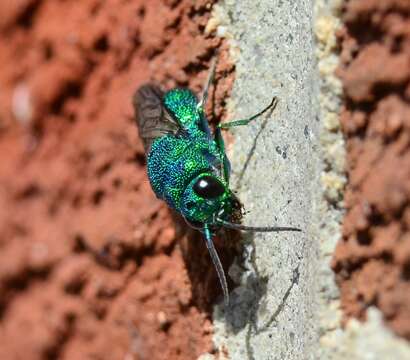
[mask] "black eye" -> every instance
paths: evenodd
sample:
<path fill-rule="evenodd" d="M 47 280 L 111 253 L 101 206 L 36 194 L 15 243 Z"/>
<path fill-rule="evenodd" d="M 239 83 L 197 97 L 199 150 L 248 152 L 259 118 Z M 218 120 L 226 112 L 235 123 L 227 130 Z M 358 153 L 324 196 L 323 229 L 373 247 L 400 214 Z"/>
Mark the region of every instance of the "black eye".
<path fill-rule="evenodd" d="M 206 175 L 199 178 L 194 185 L 193 189 L 197 195 L 203 198 L 208 199 L 215 198 L 220 196 L 224 193 L 225 189 L 222 183 L 218 179 L 210 175 Z"/>

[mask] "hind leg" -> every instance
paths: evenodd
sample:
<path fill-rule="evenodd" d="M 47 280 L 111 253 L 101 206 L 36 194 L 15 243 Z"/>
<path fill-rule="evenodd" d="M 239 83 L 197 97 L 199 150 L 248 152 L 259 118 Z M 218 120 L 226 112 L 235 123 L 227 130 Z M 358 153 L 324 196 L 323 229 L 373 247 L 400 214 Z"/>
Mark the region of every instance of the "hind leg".
<path fill-rule="evenodd" d="M 243 119 L 239 120 L 235 120 L 227 123 L 219 123 L 218 128 L 222 129 L 226 129 L 234 127 L 248 125 L 249 123 L 257 118 L 263 114 L 270 109 L 274 110 L 275 109 L 278 102 L 278 99 L 274 96 L 270 104 L 262 110 L 256 114 L 248 118 Z"/>

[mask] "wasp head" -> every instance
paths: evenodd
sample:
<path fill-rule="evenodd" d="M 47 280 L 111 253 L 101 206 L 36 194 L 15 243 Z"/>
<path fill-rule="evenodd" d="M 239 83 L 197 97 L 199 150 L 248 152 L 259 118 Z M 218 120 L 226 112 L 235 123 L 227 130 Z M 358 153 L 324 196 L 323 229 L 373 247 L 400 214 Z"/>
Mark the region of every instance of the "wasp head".
<path fill-rule="evenodd" d="M 203 224 L 207 224 L 213 227 L 219 227 L 217 224 L 217 219 L 221 219 L 236 223 L 240 223 L 242 216 L 242 206 L 237 197 L 232 192 L 224 180 L 213 174 L 209 173 L 202 173 L 193 179 L 186 188 L 181 199 L 181 211 L 185 218 L 193 227 L 202 228 Z"/>

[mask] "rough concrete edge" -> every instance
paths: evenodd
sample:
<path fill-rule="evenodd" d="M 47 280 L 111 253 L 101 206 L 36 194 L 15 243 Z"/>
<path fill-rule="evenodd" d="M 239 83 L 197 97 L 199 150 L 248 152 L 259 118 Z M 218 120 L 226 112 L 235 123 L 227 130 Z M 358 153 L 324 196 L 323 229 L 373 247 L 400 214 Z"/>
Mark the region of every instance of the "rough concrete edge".
<path fill-rule="evenodd" d="M 229 31 L 228 27 L 229 21 L 226 14 L 221 6 L 218 3 L 213 6 L 211 16 L 204 30 L 206 34 L 214 33 L 216 37 L 224 38 L 229 44 L 229 55 L 230 59 L 234 64 L 239 55 L 239 48 L 233 36 Z M 218 351 L 217 356 L 209 353 L 205 353 L 199 356 L 196 360 L 215 360 L 216 358 L 219 360 L 228 360 L 229 356 L 225 352 L 220 349 L 218 340 L 214 341 L 215 349 Z M 226 102 L 226 111 L 229 119 L 234 112 L 234 103 L 230 97 Z M 214 309 L 214 313 L 219 313 L 219 309 Z M 230 144 L 226 144 L 227 149 L 231 148 Z M 217 308 L 219 305 L 216 305 Z"/>
<path fill-rule="evenodd" d="M 395 335 L 384 325 L 382 315 L 375 307 L 367 310 L 367 321 L 363 323 L 351 318 L 343 329 L 342 324 L 342 314 L 337 286 L 330 268 L 330 264 L 336 244 L 341 235 L 340 229 L 343 213 L 343 190 L 346 180 L 344 173 L 344 164 L 345 154 L 343 137 L 340 131 L 339 116 L 339 111 L 343 97 L 341 83 L 334 74 L 338 64 L 336 30 L 341 27 L 340 13 L 344 0 L 316 0 L 314 9 L 315 19 L 315 33 L 317 44 L 318 71 L 321 80 L 319 104 L 322 127 L 320 139 L 323 152 L 323 171 L 321 175 L 321 181 L 323 193 L 319 214 L 321 221 L 319 232 L 320 243 L 321 267 L 319 274 L 319 282 L 325 285 L 321 288 L 320 307 L 320 346 L 318 356 L 322 359 L 410 359 L 410 347 L 409 343 Z"/>
<path fill-rule="evenodd" d="M 213 5 L 211 16 L 204 30 L 206 34 L 214 33 L 216 37 L 224 38 L 229 43 L 229 57 L 232 62 L 235 63 L 239 56 L 240 50 L 238 45 L 233 36 L 229 31 L 229 26 L 230 21 L 222 6 L 217 3 Z M 217 355 L 206 353 L 200 355 L 196 360 L 229 360 L 229 355 L 224 350 L 220 348 L 219 341 L 214 339 L 215 350 L 217 350 Z M 234 114 L 235 103 L 232 98 L 226 99 L 226 112 L 228 118 L 232 118 L 232 114 Z M 214 309 L 214 316 L 219 316 L 219 305 L 217 304 Z M 228 153 L 231 149 L 231 144 L 225 144 Z"/>
<path fill-rule="evenodd" d="M 343 216 L 343 191 L 346 180 L 344 172 L 345 164 L 345 151 L 343 137 L 340 130 L 339 111 L 342 100 L 342 85 L 334 74 L 338 65 L 337 42 L 335 32 L 341 25 L 339 16 L 342 0 L 327 1 L 323 0 L 316 0 L 314 4 L 314 30 L 316 41 L 317 70 L 319 74 L 319 97 L 320 139 L 322 159 L 320 180 L 323 192 L 318 194 L 317 229 L 319 244 L 319 254 L 320 258 L 318 271 L 319 283 L 323 285 L 319 290 L 319 326 L 320 346 L 318 352 L 319 358 L 331 358 L 338 337 L 334 335 L 340 332 L 342 315 L 339 299 L 339 291 L 335 281 L 333 272 L 330 265 L 336 245 L 341 236 L 340 226 Z"/>

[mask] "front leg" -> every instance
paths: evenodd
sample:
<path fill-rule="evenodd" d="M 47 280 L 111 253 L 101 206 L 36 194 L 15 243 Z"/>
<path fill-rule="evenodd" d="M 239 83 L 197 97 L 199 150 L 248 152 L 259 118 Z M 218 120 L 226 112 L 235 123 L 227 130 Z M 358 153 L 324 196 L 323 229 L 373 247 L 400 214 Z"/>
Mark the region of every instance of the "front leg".
<path fill-rule="evenodd" d="M 224 176 L 224 180 L 225 180 L 227 184 L 229 184 L 230 172 L 230 164 L 228 159 L 226 155 L 225 149 L 224 140 L 222 136 L 221 130 L 218 126 L 215 131 L 214 140 L 217 145 L 219 152 L 223 157 L 222 172 Z"/>

